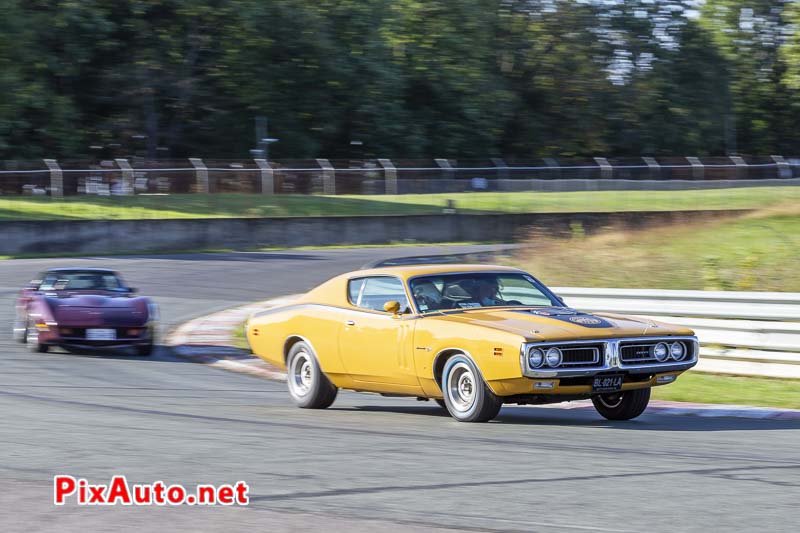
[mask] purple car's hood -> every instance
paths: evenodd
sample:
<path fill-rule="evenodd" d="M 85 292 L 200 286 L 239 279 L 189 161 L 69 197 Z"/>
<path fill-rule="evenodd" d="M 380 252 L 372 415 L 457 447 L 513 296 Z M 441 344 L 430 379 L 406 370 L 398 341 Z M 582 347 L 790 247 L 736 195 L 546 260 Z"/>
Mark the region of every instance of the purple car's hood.
<path fill-rule="evenodd" d="M 56 321 L 60 324 L 66 325 L 109 326 L 142 324 L 148 320 L 148 300 L 143 297 L 130 297 L 126 295 L 104 292 L 64 292 L 45 295 Z"/>

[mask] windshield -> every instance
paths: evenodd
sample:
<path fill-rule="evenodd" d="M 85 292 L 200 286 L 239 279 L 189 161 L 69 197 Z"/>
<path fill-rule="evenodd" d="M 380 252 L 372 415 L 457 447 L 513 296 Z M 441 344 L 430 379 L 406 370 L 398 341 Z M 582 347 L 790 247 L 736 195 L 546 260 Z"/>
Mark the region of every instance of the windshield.
<path fill-rule="evenodd" d="M 412 279 L 410 283 L 411 292 L 418 308 L 421 312 L 455 309 L 464 309 L 499 306 L 562 306 L 550 294 L 548 290 L 529 275 L 510 273 L 459 273 L 451 274 L 424 276 Z"/>
<path fill-rule="evenodd" d="M 40 290 L 118 290 L 124 288 L 124 284 L 120 278 L 114 274 L 109 272 L 94 272 L 90 271 L 82 272 L 48 272 L 45 276 L 40 286 Z"/>

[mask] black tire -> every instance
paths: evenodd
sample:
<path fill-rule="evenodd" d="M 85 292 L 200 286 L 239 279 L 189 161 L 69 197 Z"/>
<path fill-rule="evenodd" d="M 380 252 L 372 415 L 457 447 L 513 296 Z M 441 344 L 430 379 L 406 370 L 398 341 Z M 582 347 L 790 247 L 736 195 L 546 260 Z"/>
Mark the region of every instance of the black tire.
<path fill-rule="evenodd" d="M 629 420 L 640 416 L 645 410 L 649 402 L 651 392 L 650 388 L 643 388 L 617 393 L 596 395 L 592 397 L 592 401 L 597 411 L 605 418 L 611 420 Z"/>
<path fill-rule="evenodd" d="M 304 342 L 298 342 L 291 347 L 287 360 L 287 384 L 291 398 L 298 407 L 312 409 L 323 409 L 329 407 L 335 400 L 338 390 L 323 373 L 310 346 Z"/>
<path fill-rule="evenodd" d="M 33 323 L 29 322 L 26 327 L 25 336 L 25 342 L 30 350 L 35 353 L 47 353 L 49 346 L 40 342 L 40 336 Z"/>
<path fill-rule="evenodd" d="M 140 356 L 151 356 L 154 350 L 154 346 L 152 342 L 151 343 L 138 345 L 135 346 L 136 354 Z"/>
<path fill-rule="evenodd" d="M 435 402 L 441 407 L 446 410 L 447 408 L 447 406 L 444 400 L 445 399 L 434 399 Z"/>
<path fill-rule="evenodd" d="M 443 393 L 445 406 L 452 417 L 461 422 L 486 422 L 496 417 L 502 406 L 502 400 L 491 391 L 485 382 L 476 366 L 469 357 L 462 354 L 452 356 L 446 363 L 442 375 L 441 389 Z"/>

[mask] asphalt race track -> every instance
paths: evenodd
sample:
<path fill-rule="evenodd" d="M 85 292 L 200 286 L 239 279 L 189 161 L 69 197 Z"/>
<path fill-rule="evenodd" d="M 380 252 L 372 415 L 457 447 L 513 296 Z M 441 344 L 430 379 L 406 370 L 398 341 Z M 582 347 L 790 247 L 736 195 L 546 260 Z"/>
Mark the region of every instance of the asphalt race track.
<path fill-rule="evenodd" d="M 646 414 L 633 422 L 611 423 L 590 412 L 506 406 L 494 423 L 473 425 L 454 422 L 435 403 L 342 392 L 333 407 L 324 411 L 301 410 L 291 406 L 284 385 L 181 361 L 161 347 L 152 359 L 118 354 L 34 354 L 12 341 L 10 333 L 15 292 L 40 269 L 50 266 L 111 266 L 122 271 L 129 283 L 159 302 L 166 326 L 240 303 L 302 291 L 333 275 L 381 258 L 434 253 L 426 249 L 405 248 L 0 261 L 0 531 L 193 531 L 206 530 L 381 531 L 446 529 L 508 531 L 788 531 L 800 524 L 800 422 L 655 415 Z M 52 476 L 64 473 L 105 484 L 112 475 L 124 474 L 130 483 L 232 483 L 241 479 L 249 483 L 251 502 L 248 507 L 103 507 L 53 506 Z M 447 247 L 437 252 L 464 252 L 466 247 Z"/>

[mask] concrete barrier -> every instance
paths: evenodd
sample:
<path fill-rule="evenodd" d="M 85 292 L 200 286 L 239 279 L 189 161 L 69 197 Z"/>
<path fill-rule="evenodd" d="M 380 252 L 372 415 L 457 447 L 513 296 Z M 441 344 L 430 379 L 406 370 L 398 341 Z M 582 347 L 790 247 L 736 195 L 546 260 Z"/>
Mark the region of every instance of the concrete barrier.
<path fill-rule="evenodd" d="M 606 227 L 634 228 L 740 215 L 747 210 L 716 210 L 664 212 L 654 211 L 609 213 L 599 212 L 565 213 L 415 215 L 411 216 L 377 216 L 199 219 L 85 220 L 51 221 L 0 221 L 0 255 L 86 253 L 167 252 L 206 249 L 250 249 L 268 247 L 380 244 L 411 241 L 423 243 L 487 241 L 512 241 L 524 238 L 536 229 L 553 236 L 569 236 L 578 223 L 588 235 Z"/>

